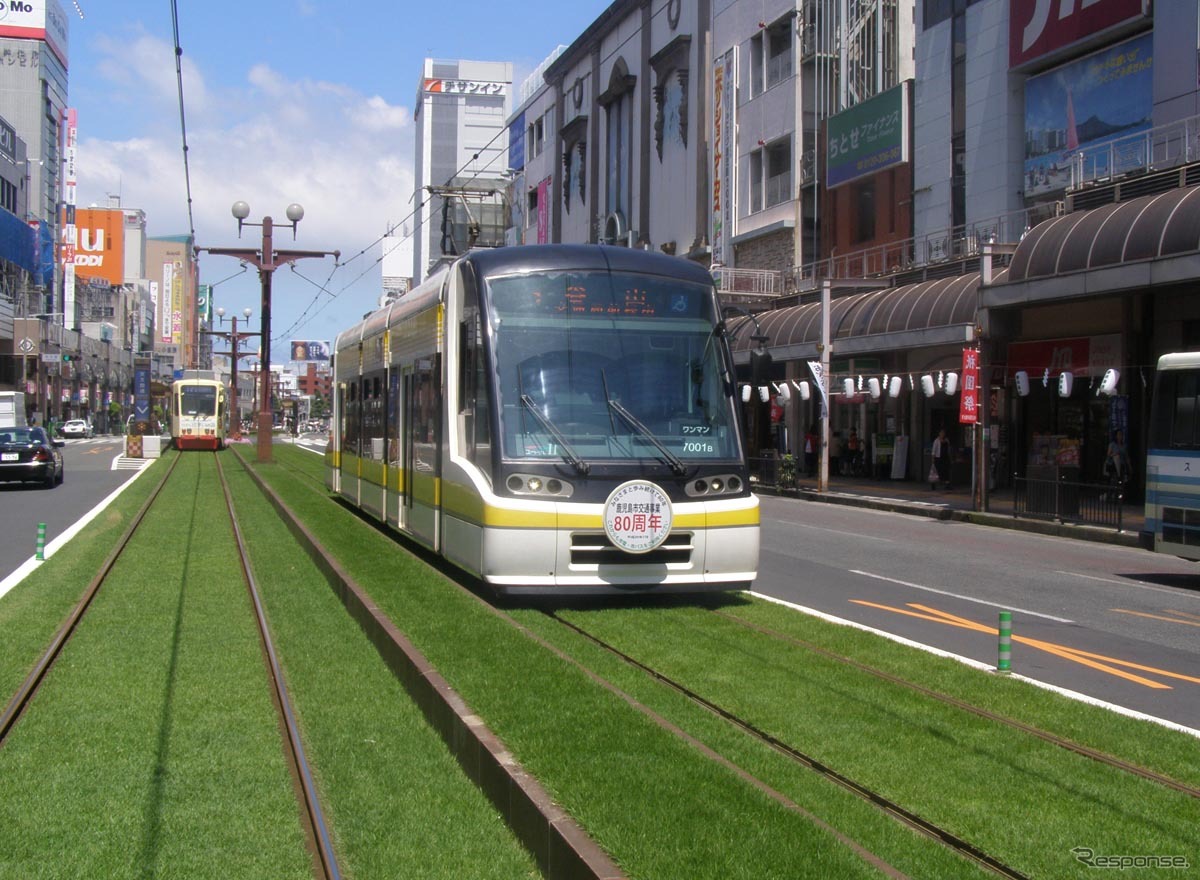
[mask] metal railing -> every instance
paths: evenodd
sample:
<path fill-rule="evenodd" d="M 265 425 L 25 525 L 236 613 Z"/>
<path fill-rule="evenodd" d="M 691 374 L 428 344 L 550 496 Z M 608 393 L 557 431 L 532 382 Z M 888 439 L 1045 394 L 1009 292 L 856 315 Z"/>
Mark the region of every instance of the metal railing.
<path fill-rule="evenodd" d="M 1037 479 L 1020 477 L 1013 473 L 1013 517 L 1020 517 L 1048 519 L 1063 523 L 1068 522 L 1114 528 L 1118 531 L 1123 531 L 1122 517 L 1124 494 L 1120 484 L 1095 484 L 1069 481 L 1061 477 L 1057 479 Z"/>
<path fill-rule="evenodd" d="M 1098 145 L 1086 147 L 1075 154 L 1071 167 L 1071 189 L 1091 182 L 1115 178 L 1132 172 L 1167 169 L 1200 160 L 1200 116 L 1195 116 L 1131 135 L 1115 138 Z"/>
<path fill-rule="evenodd" d="M 770 297 L 776 297 L 782 293 L 779 272 L 770 270 L 714 266 L 711 271 L 718 290 L 724 294 L 733 294 Z"/>

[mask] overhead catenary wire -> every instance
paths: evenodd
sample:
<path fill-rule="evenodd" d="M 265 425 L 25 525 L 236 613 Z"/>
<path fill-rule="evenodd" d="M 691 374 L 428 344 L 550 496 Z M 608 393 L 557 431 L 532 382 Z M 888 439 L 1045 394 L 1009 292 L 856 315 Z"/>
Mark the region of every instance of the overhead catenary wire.
<path fill-rule="evenodd" d="M 186 197 L 189 233 L 193 242 L 195 241 L 195 230 L 188 150 L 184 93 L 182 71 L 182 51 L 180 37 L 177 0 L 172 0 L 171 9 L 178 98 Z"/>

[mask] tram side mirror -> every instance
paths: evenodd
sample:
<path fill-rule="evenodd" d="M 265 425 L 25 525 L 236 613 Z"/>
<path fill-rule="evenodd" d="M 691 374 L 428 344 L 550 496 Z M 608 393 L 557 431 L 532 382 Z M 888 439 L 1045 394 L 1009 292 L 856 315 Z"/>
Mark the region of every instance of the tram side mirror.
<path fill-rule="evenodd" d="M 1071 396 L 1073 385 L 1073 373 L 1069 371 L 1064 371 L 1059 375 L 1058 390 L 1059 396 L 1065 398 Z"/>
<path fill-rule="evenodd" d="M 1105 373 L 1100 384 L 1099 393 L 1106 396 L 1112 396 L 1116 393 L 1120 375 L 1119 370 L 1109 368 Z"/>
<path fill-rule="evenodd" d="M 1018 396 L 1023 397 L 1028 396 L 1030 388 L 1028 374 L 1026 371 L 1017 371 L 1015 374 L 1015 383 Z"/>

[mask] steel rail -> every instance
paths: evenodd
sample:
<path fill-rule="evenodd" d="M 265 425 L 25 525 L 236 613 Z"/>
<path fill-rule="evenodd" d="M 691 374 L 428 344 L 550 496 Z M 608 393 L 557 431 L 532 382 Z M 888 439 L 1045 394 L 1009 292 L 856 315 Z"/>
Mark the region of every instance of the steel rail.
<path fill-rule="evenodd" d="M 340 880 L 341 875 L 328 826 L 321 807 L 312 772 L 303 745 L 299 729 L 270 632 L 252 568 L 246 543 L 237 519 L 235 504 L 218 454 L 214 453 L 219 478 L 226 503 L 233 534 L 238 547 L 240 564 L 253 607 L 262 647 L 272 686 L 272 696 L 278 712 L 289 767 L 300 796 L 305 832 L 318 874 L 325 880 Z"/>
<path fill-rule="evenodd" d="M 55 635 L 46 650 L 0 714 L 0 746 L 6 741 L 8 735 L 34 696 L 52 665 L 60 655 L 108 575 L 171 476 L 179 460 L 177 453 L 165 474 L 134 516 L 65 622 Z"/>
<path fill-rule="evenodd" d="M 1200 798 L 1200 788 L 1188 784 L 1099 750 L 1081 744 L 1004 715 L 999 714 L 900 677 L 828 650 L 812 643 L 742 619 L 717 609 L 712 609 L 714 613 L 749 629 L 796 646 L 852 667 L 883 680 L 906 688 L 979 717 L 1005 725 L 1072 752 L 1196 798 Z"/>
<path fill-rule="evenodd" d="M 547 616 L 615 656 L 619 659 L 686 697 L 701 707 L 787 757 L 796 761 L 880 809 L 905 825 L 934 840 L 996 875 L 1014 880 L 1028 880 L 1027 876 L 985 852 L 973 844 L 838 771 L 702 696 L 681 683 L 647 665 L 552 611 L 546 611 Z"/>

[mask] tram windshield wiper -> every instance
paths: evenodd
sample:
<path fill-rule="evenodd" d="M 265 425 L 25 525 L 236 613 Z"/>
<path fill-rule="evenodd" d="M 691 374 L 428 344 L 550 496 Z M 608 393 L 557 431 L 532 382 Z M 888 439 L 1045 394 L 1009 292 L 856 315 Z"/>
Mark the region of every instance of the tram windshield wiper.
<path fill-rule="evenodd" d="M 608 407 L 619 416 L 639 434 L 657 448 L 677 476 L 683 476 L 687 469 L 684 463 L 663 444 L 653 432 L 620 403 L 607 396 L 607 386 L 605 390 Z"/>
<path fill-rule="evenodd" d="M 537 406 L 533 399 L 527 394 L 521 393 L 520 398 L 521 402 L 532 414 L 546 432 L 550 434 L 559 445 L 563 459 L 573 466 L 580 474 L 587 475 L 590 471 L 590 464 L 581 458 L 564 436 L 546 416 L 538 410 Z"/>

